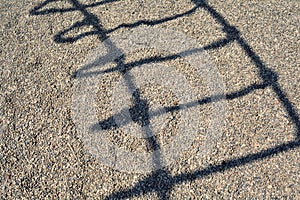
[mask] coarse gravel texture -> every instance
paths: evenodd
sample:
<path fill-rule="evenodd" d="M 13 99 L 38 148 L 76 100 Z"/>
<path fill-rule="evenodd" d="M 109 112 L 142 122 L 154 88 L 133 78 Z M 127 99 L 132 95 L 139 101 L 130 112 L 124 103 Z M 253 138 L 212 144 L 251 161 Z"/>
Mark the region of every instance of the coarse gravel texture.
<path fill-rule="evenodd" d="M 285 1 L 281 0 L 231 0 L 227 1 L 209 0 L 205 1 L 173 0 L 160 1 L 140 0 L 105 0 L 101 1 L 83 0 L 35 0 L 9 1 L 1 0 L 0 9 L 1 24 L 0 39 L 0 110 L 0 199 L 157 199 L 300 199 L 300 163 L 299 136 L 300 90 L 299 50 L 300 46 L 300 2 L 296 0 Z M 88 151 L 83 142 L 72 118 L 72 107 L 73 85 L 76 73 L 94 49 L 102 43 L 99 37 L 91 32 L 96 27 L 90 26 L 78 26 L 62 36 L 71 38 L 81 35 L 76 41 L 64 40 L 58 35 L 77 22 L 83 20 L 86 12 L 98 19 L 95 23 L 107 31 L 106 36 L 118 35 L 136 27 L 151 26 L 179 31 L 197 40 L 199 47 L 206 47 L 211 61 L 221 75 L 227 100 L 222 100 L 226 106 L 226 112 L 222 134 L 208 154 L 200 155 L 199 146 L 209 126 L 212 106 L 210 103 L 199 105 L 202 131 L 188 150 L 174 163 L 161 170 L 151 173 L 128 173 L 119 171 L 107 166 Z M 105 74 L 99 86 L 96 109 L 100 121 L 111 117 L 111 89 L 121 76 L 119 71 Z M 178 105 L 176 96 L 166 88 L 160 85 L 146 85 L 140 89 L 141 96 L 149 101 L 149 105 L 174 106 Z M 107 133 L 112 143 L 119 147 L 125 148 L 131 151 L 151 151 L 144 140 L 123 133 L 116 128 L 111 128 Z M 202 84 L 206 82 L 205 77 L 197 76 L 181 58 L 160 62 L 169 66 L 173 66 L 186 77 L 198 92 L 199 100 L 210 95 Z M 237 39 L 221 46 L 210 48 L 210 44 L 223 39 L 228 36 L 221 23 L 224 19 L 232 26 L 239 30 L 239 36 L 252 48 L 247 52 Z M 157 133 L 157 142 L 164 143 L 176 134 L 180 116 L 180 112 L 175 111 L 167 114 L 166 128 L 161 133 Z M 146 49 L 127 55 L 125 63 L 157 55 L 164 56 L 168 54 L 154 49 Z M 263 79 L 259 69 L 263 64 L 279 78 L 269 77 L 271 84 L 248 90 L 243 89 L 263 84 Z M 254 62 L 248 52 L 252 51 L 262 60 Z M 74 8 L 76 2 L 82 5 L 91 5 L 79 10 Z M 43 7 L 33 11 L 44 2 L 48 2 Z M 106 64 L 106 69 L 115 66 Z"/>

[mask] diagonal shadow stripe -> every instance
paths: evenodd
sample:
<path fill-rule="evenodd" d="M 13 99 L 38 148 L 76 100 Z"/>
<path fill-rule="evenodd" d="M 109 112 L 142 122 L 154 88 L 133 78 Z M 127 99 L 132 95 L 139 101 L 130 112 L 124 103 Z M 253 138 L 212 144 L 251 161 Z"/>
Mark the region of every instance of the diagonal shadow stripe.
<path fill-rule="evenodd" d="M 199 106 L 223 100 L 231 100 L 247 95 L 252 92 L 259 89 L 264 89 L 269 86 L 268 84 L 264 83 L 262 84 L 253 84 L 245 88 L 238 91 L 227 94 L 222 94 L 216 95 L 209 97 L 205 97 L 196 101 L 178 105 L 174 106 L 163 107 L 163 108 L 157 110 L 151 111 L 149 111 L 149 117 L 151 118 L 159 115 L 164 112 L 161 111 L 172 112 L 179 110 L 183 108 L 187 109 L 192 107 Z M 114 120 L 114 116 L 112 116 L 98 123 L 91 127 L 92 132 L 96 132 L 98 128 L 100 128 L 104 130 L 107 130 L 118 127 L 115 121 Z M 124 120 L 122 125 L 126 125 L 131 121 L 129 120 Z M 122 112 L 121 110 L 120 115 Z"/>
<path fill-rule="evenodd" d="M 222 172 L 237 167 L 257 161 L 270 157 L 274 156 L 280 153 L 289 151 L 300 147 L 300 140 L 290 142 L 286 143 L 261 151 L 257 153 L 250 154 L 239 158 L 223 161 L 221 164 L 210 166 L 204 169 L 196 171 L 192 173 L 185 173 L 172 177 L 168 171 L 164 170 L 155 171 L 142 180 L 139 181 L 131 188 L 115 192 L 105 198 L 106 200 L 110 199 L 114 199 L 129 198 L 138 196 L 146 194 L 151 192 L 155 192 L 159 194 L 163 192 L 166 195 L 158 195 L 162 200 L 169 199 L 169 193 L 175 185 L 196 180 L 215 173 Z M 163 176 L 164 181 L 158 182 L 160 176 Z"/>
<path fill-rule="evenodd" d="M 65 13 L 69 12 L 78 11 L 78 9 L 74 7 L 66 8 L 53 8 L 41 9 L 49 4 L 58 1 L 56 0 L 46 0 L 46 1 L 40 4 L 30 11 L 30 15 L 44 15 L 60 13 Z M 102 5 L 119 1 L 120 0 L 102 0 L 104 1 L 95 2 L 90 4 L 84 5 L 84 8 L 88 8 L 95 7 Z"/>
<path fill-rule="evenodd" d="M 121 66 L 119 65 L 115 67 L 103 70 L 101 70 L 90 72 L 85 72 L 84 74 L 83 70 L 87 70 L 93 67 L 99 66 L 97 64 L 97 60 L 100 60 L 101 58 L 98 59 L 83 69 L 81 71 L 80 75 L 74 74 L 73 73 L 73 77 L 80 78 L 82 78 L 92 76 L 96 76 L 101 74 L 110 73 L 122 70 L 130 70 L 135 67 L 140 67 L 140 66 L 145 64 L 163 62 L 171 60 L 174 60 L 178 58 L 182 58 L 185 56 L 187 56 L 208 50 L 219 48 L 220 48 L 234 41 L 234 39 L 232 39 L 224 38 L 212 43 L 205 46 L 201 48 L 197 48 L 174 54 L 172 54 L 165 56 L 154 56 L 124 64 Z"/>

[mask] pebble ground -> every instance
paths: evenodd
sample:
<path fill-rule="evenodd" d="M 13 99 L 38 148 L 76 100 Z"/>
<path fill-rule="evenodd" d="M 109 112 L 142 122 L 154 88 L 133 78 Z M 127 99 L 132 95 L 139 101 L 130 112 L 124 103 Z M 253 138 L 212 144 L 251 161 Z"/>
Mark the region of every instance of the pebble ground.
<path fill-rule="evenodd" d="M 1 0 L 0 9 L 1 22 L 0 27 L 0 112 L 0 199 L 168 199 L 300 199 L 300 145 L 296 137 L 299 133 L 300 91 L 299 49 L 300 45 L 300 2 L 296 0 L 274 0 L 254 1 L 235 0 L 223 1 L 207 0 L 204 7 L 201 1 L 177 0 L 153 1 L 143 0 L 103 1 L 81 0 L 65 0 L 57 1 L 35 0 L 9 1 Z M 116 35 L 139 26 L 147 26 L 146 21 L 152 21 L 153 26 L 180 31 L 196 39 L 202 47 L 225 38 L 224 24 L 220 24 L 213 12 L 240 31 L 239 37 L 246 41 L 256 55 L 260 57 L 261 63 L 277 75 L 278 79 L 270 85 L 251 90 L 246 94 L 231 98 L 233 94 L 252 85 L 264 83 L 258 68 L 260 63 L 255 63 L 236 39 L 226 45 L 206 50 L 212 62 L 220 72 L 227 96 L 223 132 L 210 153 L 199 158 L 196 143 L 201 141 L 201 133 L 189 151 L 185 152 L 177 161 L 160 171 L 146 174 L 120 172 L 103 164 L 85 148 L 71 116 L 73 75 L 86 60 L 88 55 L 101 43 L 97 35 L 90 34 L 73 41 L 59 39 L 58 34 L 84 18 L 82 10 L 74 9 L 74 2 L 86 5 L 85 9 L 96 17 L 100 26 L 107 31 L 107 36 Z M 109 108 L 112 85 L 121 75 L 115 72 L 106 75 L 99 87 L 97 113 L 100 119 L 106 119 L 111 116 Z M 174 94 L 159 85 L 145 86 L 140 93 L 151 102 L 161 105 L 176 105 Z M 112 142 L 131 151 L 148 151 L 145 141 L 121 133 L 116 137 L 111 137 Z M 177 121 L 170 120 L 179 116 L 175 111 L 173 115 L 169 114 L 165 131 L 158 136 L 158 141 L 163 142 L 177 132 Z M 199 81 L 178 59 L 163 62 L 167 65 L 175 65 L 197 89 Z M 166 52 L 157 52 L 153 50 L 145 50 L 128 56 L 128 62 Z M 64 36 L 71 38 L 94 30 L 92 26 L 75 27 Z M 210 104 L 201 105 L 204 114 L 210 112 Z M 204 129 L 210 121 L 203 116 L 198 117 L 203 120 Z M 275 82 L 283 93 L 274 90 Z M 205 97 L 206 93 L 199 90 L 200 97 Z M 42 8 L 35 9 L 44 2 L 48 2 Z"/>

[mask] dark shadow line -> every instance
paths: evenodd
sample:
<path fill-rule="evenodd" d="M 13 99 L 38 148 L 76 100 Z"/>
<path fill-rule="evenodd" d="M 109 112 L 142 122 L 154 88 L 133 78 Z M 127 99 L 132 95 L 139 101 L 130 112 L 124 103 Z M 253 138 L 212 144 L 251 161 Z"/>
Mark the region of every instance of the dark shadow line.
<path fill-rule="evenodd" d="M 104 41 L 107 37 L 105 30 L 100 23 L 99 19 L 93 14 L 88 12 L 78 0 L 70 0 L 75 8 L 81 11 L 85 18 L 84 22 L 79 22 L 78 26 L 85 24 L 92 25 L 97 32 L 98 37 L 100 41 Z M 149 119 L 147 121 L 147 116 L 149 118 L 149 114 L 147 111 L 147 103 L 143 99 L 142 100 L 137 90 L 137 95 L 136 93 L 133 97 L 135 101 L 135 105 L 133 106 L 133 110 L 137 109 L 137 113 L 142 110 L 140 103 L 145 106 L 146 112 L 144 115 L 144 119 L 142 116 L 142 121 L 140 121 L 140 117 L 135 117 L 136 121 L 143 125 L 147 125 L 145 127 L 144 135 L 145 134 L 155 135 L 153 133 L 151 134 L 152 131 L 147 123 L 150 123 Z M 123 77 L 126 82 L 127 87 L 130 89 L 138 89 L 135 84 L 128 70 L 126 69 L 120 69 L 119 71 Z M 160 153 L 157 149 L 152 157 L 154 165 L 159 168 L 161 164 L 161 157 Z M 156 148 L 160 149 L 155 137 L 147 137 L 149 145 L 151 149 L 156 149 Z M 161 199 L 169 199 L 169 190 L 161 191 L 157 192 L 157 193 Z M 124 57 L 122 56 L 113 61 L 119 66 L 124 66 Z M 116 46 L 110 41 L 106 41 L 106 43 L 110 48 L 115 50 L 114 51 L 118 50 Z"/>
<path fill-rule="evenodd" d="M 142 180 L 136 183 L 132 188 L 119 191 L 112 193 L 104 199 L 111 199 L 128 198 L 146 194 L 150 192 L 159 192 L 160 188 L 156 185 L 153 185 L 157 178 L 157 173 L 162 173 L 168 183 L 168 187 L 163 189 L 167 189 L 170 191 L 175 185 L 183 183 L 189 181 L 193 181 L 218 172 L 223 172 L 230 169 L 241 166 L 276 155 L 276 154 L 289 151 L 300 147 L 300 140 L 296 141 L 288 142 L 274 147 L 263 150 L 257 153 L 248 154 L 248 155 L 233 159 L 223 161 L 221 164 L 213 165 L 201 170 L 198 170 L 192 173 L 186 173 L 178 175 L 173 177 L 168 173 L 164 170 L 157 172 L 152 173 Z M 147 187 L 148 185 L 153 187 Z M 164 197 L 160 199 L 165 199 Z"/>
<path fill-rule="evenodd" d="M 150 110 L 149 114 L 150 118 L 160 115 L 161 113 L 168 112 L 172 112 L 197 106 L 205 105 L 206 104 L 216 102 L 223 100 L 231 100 L 247 95 L 252 92 L 259 89 L 264 89 L 270 85 L 266 84 L 267 83 L 257 84 L 255 83 L 245 88 L 238 91 L 223 95 L 224 94 L 214 95 L 209 97 L 205 97 L 201 99 L 196 101 L 178 105 L 174 106 L 166 106 L 162 108 L 151 112 Z M 130 121 L 131 120 L 124 120 L 123 119 L 122 124 L 117 125 L 114 119 L 114 115 L 104 120 L 103 120 L 99 122 L 91 127 L 90 126 L 91 131 L 96 132 L 98 128 L 100 128 L 104 130 L 107 130 L 120 127 L 121 126 L 127 125 Z M 123 111 L 122 110 L 119 114 L 123 113 Z"/>
<path fill-rule="evenodd" d="M 96 15 L 95 15 L 91 13 L 86 10 L 85 5 L 81 4 L 79 1 L 75 0 L 69 0 L 72 4 L 76 10 L 77 10 L 82 13 L 84 17 L 85 17 L 83 21 L 74 23 L 72 26 L 60 32 L 54 36 L 54 41 L 58 43 L 69 43 L 74 42 L 84 37 L 92 35 L 97 35 L 97 36 L 101 42 L 108 38 L 106 31 L 100 22 Z M 94 31 L 86 32 L 74 37 L 64 37 L 65 34 L 73 30 L 73 29 L 81 27 L 82 26 L 92 26 L 94 29 Z"/>
<path fill-rule="evenodd" d="M 175 184 L 174 179 L 168 171 L 163 169 L 162 169 L 155 171 L 143 179 L 139 181 L 131 188 L 127 189 L 123 191 L 115 192 L 108 196 L 104 198 L 105 200 L 114 199 L 122 199 L 135 197 L 146 194 L 150 192 L 155 192 L 161 200 L 168 200 L 169 198 L 169 193 Z"/>
<path fill-rule="evenodd" d="M 78 35 L 77 35 L 74 37 L 62 37 L 62 35 L 61 34 L 57 35 L 54 36 L 54 41 L 58 43 L 69 43 L 76 42 L 76 41 L 88 36 L 97 35 L 97 31 L 90 31 L 88 32 L 82 33 Z"/>
<path fill-rule="evenodd" d="M 257 84 L 255 83 L 245 88 L 238 91 L 223 95 L 222 94 L 216 95 L 214 95 L 210 97 L 206 97 L 200 100 L 198 100 L 194 102 L 190 102 L 188 103 L 175 106 L 168 107 L 164 107 L 164 108 L 167 112 L 171 112 L 179 110 L 183 109 L 181 108 L 187 109 L 195 106 L 202 105 L 206 104 L 211 103 L 217 102 L 223 100 L 233 100 L 240 97 L 245 96 L 254 91 L 260 89 L 264 89 L 269 86 L 269 85 L 265 83 L 261 84 Z M 155 113 L 159 113 L 162 111 L 157 111 L 159 112 L 155 112 Z M 156 115 L 154 114 L 153 114 L 154 116 Z"/>
<path fill-rule="evenodd" d="M 64 37 L 65 34 L 76 28 L 80 27 L 76 23 L 69 28 L 61 31 L 56 35 L 54 37 L 54 41 L 58 43 L 71 43 L 83 38 L 87 36 L 96 35 L 105 35 L 113 32 L 121 28 L 132 28 L 137 27 L 141 25 L 148 25 L 152 26 L 176 19 L 185 16 L 187 16 L 195 12 L 199 7 L 199 5 L 196 5 L 191 9 L 185 12 L 168 17 L 160 19 L 154 20 L 142 20 L 134 23 L 122 24 L 110 30 L 106 30 L 102 27 L 98 27 L 100 23 L 95 23 L 90 20 L 98 20 L 97 16 L 94 15 L 86 11 L 86 8 L 98 6 L 107 3 L 113 2 L 118 0 L 107 0 L 92 4 L 88 5 L 84 5 L 80 3 L 76 0 L 69 0 L 75 6 L 72 8 L 62 9 L 58 9 L 52 8 L 41 11 L 37 11 L 40 9 L 50 3 L 56 0 L 46 0 L 46 1 L 37 6 L 32 10 L 30 11 L 30 15 L 38 15 L 51 14 L 59 12 L 61 13 L 65 12 L 76 11 L 82 12 L 86 19 L 80 26 L 87 26 L 92 25 L 96 31 L 90 31 L 79 35 L 74 37 Z M 102 42 L 104 38 L 101 38 Z"/>
<path fill-rule="evenodd" d="M 148 148 L 153 152 L 152 157 L 153 168 L 151 169 L 154 171 L 161 168 L 162 158 L 162 156 L 160 152 L 160 145 L 157 140 L 156 136 L 154 135 L 153 131 L 150 126 L 149 105 L 147 101 L 141 97 L 140 90 L 137 88 L 133 78 L 129 71 L 130 70 L 124 69 L 120 71 L 126 83 L 128 89 L 134 90 L 134 91 L 132 95 L 133 99 L 133 105 L 129 110 L 130 116 L 131 114 L 131 119 L 142 127 L 143 133 L 146 139 Z M 169 199 L 169 190 L 164 190 L 166 191 L 159 190 L 157 193 L 160 199 Z M 121 66 L 124 65 L 124 57 L 120 57 L 119 59 L 115 60 L 116 64 Z"/>
<path fill-rule="evenodd" d="M 63 13 L 75 11 L 78 11 L 78 9 L 73 7 L 74 8 L 50 8 L 39 11 L 37 10 L 39 10 L 43 7 L 52 2 L 54 2 L 57 0 L 46 0 L 46 1 L 39 5 L 35 7 L 30 11 L 30 15 L 43 15 L 59 13 Z M 82 6 L 85 8 L 89 8 L 98 6 L 103 5 L 108 3 L 112 3 L 120 0 L 104 0 L 102 1 L 101 1 L 86 5 Z"/>
<path fill-rule="evenodd" d="M 296 140 L 294 141 L 293 141 L 281 144 L 274 147 L 263 150 L 257 153 L 248 154 L 248 155 L 234 159 L 227 160 L 218 165 L 211 166 L 207 168 L 202 170 L 198 170 L 193 173 L 188 173 L 179 175 L 173 178 L 175 179 L 174 184 L 179 184 L 188 181 L 192 181 L 217 172 L 222 172 L 229 169 L 241 166 L 255 162 L 264 159 L 268 157 L 274 156 L 280 153 L 286 152 L 300 147 L 300 140 Z"/>
<path fill-rule="evenodd" d="M 57 1 L 55 0 L 47 0 L 43 2 L 36 6 L 31 10 L 30 10 L 29 14 L 32 15 L 39 15 L 39 11 L 38 10 L 50 3 L 53 2 Z"/>
<path fill-rule="evenodd" d="M 260 77 L 266 82 L 269 82 L 271 85 L 273 90 L 288 114 L 293 123 L 294 123 L 296 132 L 295 133 L 297 138 L 300 138 L 300 121 L 299 116 L 293 105 L 287 97 L 285 93 L 280 86 L 278 82 L 278 75 L 270 69 L 265 66 L 258 55 L 254 52 L 248 44 L 241 38 L 240 37 L 237 41 L 242 47 L 247 54 L 252 60 L 256 65 L 258 68 L 260 73 Z"/>
<path fill-rule="evenodd" d="M 133 28 L 137 27 L 141 25 L 147 25 L 152 26 L 163 23 L 174 20 L 181 17 L 186 16 L 188 16 L 195 12 L 199 7 L 198 4 L 191 9 L 185 12 L 168 17 L 160 19 L 152 20 L 142 20 L 132 23 L 123 23 L 114 28 L 111 29 L 106 32 L 109 33 L 110 33 L 122 28 Z"/>
<path fill-rule="evenodd" d="M 121 1 L 119 0 L 102 0 L 102 1 L 89 4 L 84 6 L 84 8 L 89 8 L 94 7 L 105 4 L 116 2 Z"/>
<path fill-rule="evenodd" d="M 224 38 L 210 44 L 201 48 L 197 48 L 190 50 L 185 51 L 178 53 L 165 56 L 154 56 L 125 64 L 122 66 L 118 66 L 111 68 L 103 70 L 96 71 L 90 72 L 85 72 L 81 71 L 80 75 L 74 74 L 73 73 L 73 77 L 80 78 L 82 78 L 90 76 L 95 76 L 106 73 L 110 73 L 122 70 L 129 70 L 135 67 L 142 67 L 141 65 L 145 64 L 162 62 L 172 60 L 174 60 L 178 58 L 182 58 L 185 56 L 187 56 L 208 50 L 219 48 L 220 48 L 234 41 L 233 39 Z M 95 63 L 90 67 L 85 67 L 84 70 L 86 70 L 98 65 Z M 101 61 L 101 58 L 97 59 Z"/>
<path fill-rule="evenodd" d="M 209 12 L 213 18 L 224 27 L 223 29 L 230 38 L 234 38 L 243 49 L 244 51 L 259 70 L 259 74 L 263 81 L 272 85 L 272 88 L 275 93 L 288 114 L 290 118 L 295 126 L 295 136 L 300 139 L 300 123 L 299 116 L 293 105 L 287 97 L 285 93 L 280 86 L 278 82 L 278 77 L 277 73 L 269 68 L 267 68 L 259 56 L 255 53 L 247 42 L 241 37 L 239 32 L 236 27 L 232 26 L 213 8 L 206 3 L 206 0 L 192 0 L 197 3 L 202 6 L 201 7 Z"/>
<path fill-rule="evenodd" d="M 59 13 L 64 13 L 68 12 L 77 11 L 77 9 L 75 8 L 61 8 L 63 9 L 57 8 L 48 8 L 50 9 L 46 9 L 41 11 L 32 10 L 30 11 L 30 15 L 45 15 Z"/>
<path fill-rule="evenodd" d="M 71 26 L 67 29 L 64 30 L 60 32 L 54 36 L 54 41 L 57 43 L 69 43 L 74 42 L 78 40 L 83 38 L 84 37 L 93 35 L 97 34 L 97 31 L 93 31 L 87 32 L 77 35 L 74 37 L 64 37 L 62 36 L 76 28 L 78 28 L 84 26 L 88 26 L 91 24 L 86 20 L 84 20 L 80 22 L 76 22 Z"/>
<path fill-rule="evenodd" d="M 290 118 L 295 125 L 296 127 L 296 135 L 297 139 L 300 139 L 300 125 L 299 116 L 295 110 L 294 109 L 292 104 L 289 100 L 284 92 L 280 87 L 278 83 L 279 82 L 274 82 L 276 83 L 272 83 L 272 87 L 275 92 L 280 100 L 282 104 L 285 108 L 288 113 L 288 114 L 290 117 Z"/>

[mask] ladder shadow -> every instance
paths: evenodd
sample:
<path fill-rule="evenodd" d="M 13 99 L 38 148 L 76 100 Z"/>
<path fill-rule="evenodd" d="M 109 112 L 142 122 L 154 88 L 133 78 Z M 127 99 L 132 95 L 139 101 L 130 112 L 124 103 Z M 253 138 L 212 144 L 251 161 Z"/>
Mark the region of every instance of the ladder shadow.
<path fill-rule="evenodd" d="M 128 24 L 123 23 L 114 28 L 107 30 L 102 26 L 98 17 L 87 10 L 88 7 L 93 7 L 107 3 L 112 3 L 117 0 L 106 0 L 88 5 L 81 4 L 78 0 L 70 0 L 73 6 L 72 8 L 62 9 L 51 8 L 42 10 L 46 5 L 56 0 L 47 0 L 30 11 L 30 15 L 41 15 L 70 12 L 77 11 L 82 13 L 84 17 L 83 21 L 74 23 L 72 26 L 60 32 L 54 36 L 54 41 L 58 43 L 69 43 L 74 42 L 84 37 L 96 34 L 100 41 L 108 39 L 108 34 L 121 28 L 133 28 L 142 25 L 147 25 L 152 26 L 192 14 L 198 9 L 203 9 L 207 11 L 223 29 L 227 37 L 195 51 L 206 50 L 221 48 L 232 42 L 236 42 L 242 49 L 259 71 L 259 75 L 262 81 L 260 84 L 253 84 L 239 91 L 227 94 L 217 94 L 214 96 L 206 97 L 195 102 L 190 102 L 185 106 L 198 106 L 213 102 L 213 99 L 222 99 L 231 100 L 248 94 L 255 90 L 260 89 L 271 88 L 277 96 L 293 124 L 295 129 L 295 140 L 285 143 L 251 154 L 233 159 L 223 161 L 222 163 L 189 173 L 183 173 L 173 177 L 165 168 L 154 171 L 145 178 L 139 181 L 131 188 L 114 192 L 106 197 L 106 199 L 124 198 L 128 198 L 152 192 L 156 192 L 160 199 L 169 199 L 170 192 L 175 185 L 194 180 L 219 172 L 223 172 L 229 169 L 240 166 L 270 157 L 300 147 L 300 127 L 299 116 L 293 105 L 278 82 L 278 74 L 266 66 L 260 57 L 256 54 L 248 43 L 241 37 L 238 29 L 234 26 L 230 25 L 224 17 L 204 0 L 191 0 L 195 5 L 193 8 L 186 12 L 161 19 L 151 20 L 143 20 Z M 152 57 L 126 64 L 122 62 L 115 68 L 99 71 L 94 74 L 84 74 L 84 76 L 92 76 L 98 73 L 109 73 L 114 71 L 127 72 L 131 69 L 145 63 L 158 62 L 178 58 L 177 54 L 164 57 Z M 72 37 L 64 37 L 68 32 L 74 29 L 83 26 L 93 26 L 94 30 Z M 99 122 L 101 128 L 108 129 L 114 127 L 113 116 L 103 121 Z M 180 106 L 162 108 L 170 112 L 180 109 Z M 143 100 L 137 97 L 135 106 L 137 106 Z M 132 80 L 127 80 L 129 86 L 134 87 Z M 148 113 L 149 116 L 154 116 L 160 112 L 158 111 L 153 113 Z M 95 130 L 100 126 L 95 126 L 90 128 Z M 110 44 L 112 49 L 117 49 L 117 47 Z M 96 65 L 90 65 L 87 69 Z"/>

